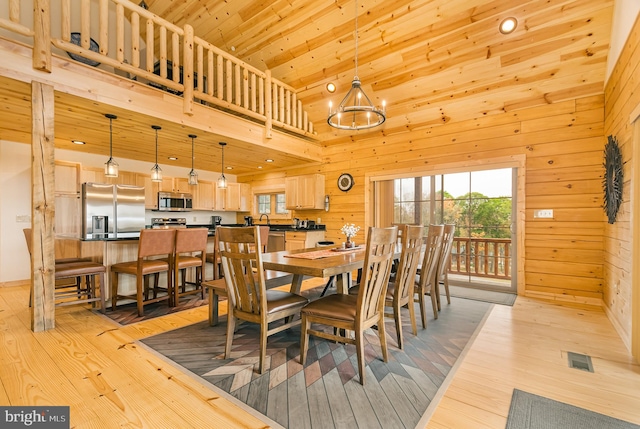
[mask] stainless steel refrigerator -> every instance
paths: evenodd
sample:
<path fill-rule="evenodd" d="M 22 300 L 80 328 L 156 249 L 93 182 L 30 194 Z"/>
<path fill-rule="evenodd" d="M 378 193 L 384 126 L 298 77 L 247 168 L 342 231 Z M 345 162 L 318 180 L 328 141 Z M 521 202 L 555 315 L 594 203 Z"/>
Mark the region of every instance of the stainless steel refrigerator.
<path fill-rule="evenodd" d="M 138 237 L 141 229 L 145 229 L 145 200 L 144 187 L 93 183 L 82 183 L 82 235 L 84 239 Z"/>

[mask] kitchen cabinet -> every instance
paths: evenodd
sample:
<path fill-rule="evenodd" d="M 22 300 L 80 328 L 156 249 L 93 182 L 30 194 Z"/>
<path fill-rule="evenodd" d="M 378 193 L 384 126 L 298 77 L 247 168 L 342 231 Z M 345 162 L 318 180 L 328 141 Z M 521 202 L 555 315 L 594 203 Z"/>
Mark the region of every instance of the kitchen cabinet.
<path fill-rule="evenodd" d="M 173 192 L 185 193 L 189 193 L 193 194 L 194 198 L 197 191 L 196 186 L 189 185 L 187 178 L 173 178 Z"/>
<path fill-rule="evenodd" d="M 54 227 L 56 236 L 80 237 L 81 221 L 80 184 L 81 164 L 75 163 L 56 161 L 54 166 L 55 174 L 54 199 L 55 203 L 55 223 Z"/>
<path fill-rule="evenodd" d="M 241 183 L 227 183 L 227 188 L 225 189 L 215 188 L 215 210 L 224 211 L 235 211 L 237 212 L 250 211 L 251 195 L 251 189 L 249 184 Z"/>
<path fill-rule="evenodd" d="M 325 235 L 325 231 L 313 230 L 315 231 L 285 231 L 285 249 L 286 251 L 317 247 L 317 243 L 324 240 Z"/>
<path fill-rule="evenodd" d="M 215 184 L 212 182 L 203 181 L 199 181 L 197 186 L 195 186 L 196 190 L 193 194 L 194 199 L 193 208 L 196 210 L 215 210 L 215 192 L 214 188 Z"/>
<path fill-rule="evenodd" d="M 286 208 L 290 210 L 295 210 L 324 209 L 325 180 L 324 175 L 318 174 L 312 174 L 310 175 L 296 176 L 285 178 L 285 190 Z"/>
<path fill-rule="evenodd" d="M 80 189 L 80 183 L 79 179 L 80 175 L 80 164 L 67 162 L 56 161 L 54 166 L 55 178 L 55 182 L 54 191 L 56 195 L 61 194 L 79 195 Z"/>

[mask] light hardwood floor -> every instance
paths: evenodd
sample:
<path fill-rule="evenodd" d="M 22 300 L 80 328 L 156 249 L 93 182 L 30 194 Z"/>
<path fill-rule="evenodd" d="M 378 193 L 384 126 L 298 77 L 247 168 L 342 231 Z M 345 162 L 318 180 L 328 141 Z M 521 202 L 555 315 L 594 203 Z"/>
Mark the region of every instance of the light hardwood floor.
<path fill-rule="evenodd" d="M 207 319 L 205 307 L 123 327 L 81 306 L 64 307 L 56 309 L 57 325 L 55 330 L 34 334 L 29 328 L 28 290 L 26 286 L 0 288 L 0 404 L 19 405 L 71 405 L 71 427 L 83 428 L 122 427 L 185 428 L 264 428 L 266 424 L 139 345 L 135 340 Z M 635 364 L 602 311 L 594 308 L 562 306 L 519 297 L 514 307 L 495 306 L 455 374 L 448 389 L 434 410 L 429 410 L 424 420 L 427 428 L 504 428 L 512 390 L 516 388 L 640 424 L 640 366 Z M 567 350 L 592 355 L 595 372 L 591 374 L 567 367 Z M 307 281 L 306 287 L 314 286 L 313 281 Z"/>

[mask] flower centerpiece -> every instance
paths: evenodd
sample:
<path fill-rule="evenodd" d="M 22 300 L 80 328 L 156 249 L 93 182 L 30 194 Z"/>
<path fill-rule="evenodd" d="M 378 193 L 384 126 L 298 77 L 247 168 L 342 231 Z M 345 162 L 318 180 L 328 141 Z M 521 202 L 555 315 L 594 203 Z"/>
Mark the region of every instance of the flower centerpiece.
<path fill-rule="evenodd" d="M 341 229 L 341 233 L 345 235 L 347 239 L 345 245 L 346 249 L 347 248 L 355 247 L 355 243 L 351 240 L 357 233 L 360 229 L 360 227 L 353 224 L 345 224 Z"/>

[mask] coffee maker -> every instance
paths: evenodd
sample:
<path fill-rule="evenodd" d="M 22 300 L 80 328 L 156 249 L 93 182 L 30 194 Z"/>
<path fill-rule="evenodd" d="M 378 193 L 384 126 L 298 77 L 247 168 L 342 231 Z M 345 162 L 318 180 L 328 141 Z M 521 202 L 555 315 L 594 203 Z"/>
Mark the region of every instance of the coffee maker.
<path fill-rule="evenodd" d="M 245 216 L 244 219 L 244 226 L 253 226 L 253 217 L 251 216 Z"/>
<path fill-rule="evenodd" d="M 222 221 L 222 217 L 220 216 L 212 216 L 211 221 L 211 223 L 214 227 L 219 226 L 220 226 Z"/>

